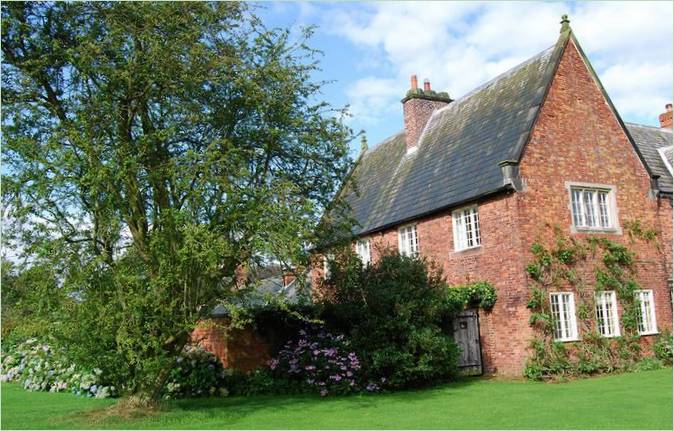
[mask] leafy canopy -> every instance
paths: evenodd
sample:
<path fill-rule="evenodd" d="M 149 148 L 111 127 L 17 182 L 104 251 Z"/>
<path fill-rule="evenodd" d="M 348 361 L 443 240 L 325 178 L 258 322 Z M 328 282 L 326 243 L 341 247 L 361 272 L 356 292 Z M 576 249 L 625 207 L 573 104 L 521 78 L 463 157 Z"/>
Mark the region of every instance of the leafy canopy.
<path fill-rule="evenodd" d="M 318 66 L 316 52 L 306 45 L 310 29 L 294 40 L 288 30 L 266 29 L 244 4 L 225 2 L 126 3 L 109 2 L 3 3 L 2 8 L 3 193 L 11 222 L 8 232 L 20 258 L 48 262 L 59 274 L 59 285 L 77 300 L 64 307 L 53 327 L 85 361 L 95 349 L 110 351 L 109 368 L 130 382 L 129 391 L 161 383 L 172 357 L 181 349 L 194 322 L 208 314 L 217 301 L 227 297 L 239 278 L 240 270 L 255 261 L 272 258 L 287 264 L 304 262 L 306 244 L 319 242 L 316 228 L 320 213 L 326 208 L 350 165 L 347 153 L 351 132 L 341 123 L 341 112 L 320 101 L 322 83 L 310 80 Z"/>

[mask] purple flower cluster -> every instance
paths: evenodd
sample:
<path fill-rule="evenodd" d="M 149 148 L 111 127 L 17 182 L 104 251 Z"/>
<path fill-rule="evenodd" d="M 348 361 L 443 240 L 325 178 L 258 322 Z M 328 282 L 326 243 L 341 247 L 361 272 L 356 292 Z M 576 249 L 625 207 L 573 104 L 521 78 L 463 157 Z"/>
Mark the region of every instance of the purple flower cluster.
<path fill-rule="evenodd" d="M 286 343 L 279 353 L 277 358 L 271 360 L 268 365 L 273 372 L 281 377 L 298 381 L 324 396 L 351 392 L 360 390 L 361 386 L 359 379 L 360 375 L 361 365 L 355 352 L 349 350 L 349 344 L 343 335 L 335 335 L 320 328 L 318 329 L 300 330 L 297 338 Z"/>

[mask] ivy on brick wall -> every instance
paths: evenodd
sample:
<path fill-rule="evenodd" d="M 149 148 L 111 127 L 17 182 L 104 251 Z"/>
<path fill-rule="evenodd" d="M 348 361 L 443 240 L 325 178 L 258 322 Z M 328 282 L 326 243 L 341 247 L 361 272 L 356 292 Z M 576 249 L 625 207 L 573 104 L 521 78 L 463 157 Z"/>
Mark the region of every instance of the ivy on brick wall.
<path fill-rule="evenodd" d="M 533 259 L 526 269 L 531 281 L 528 307 L 531 311 L 530 323 L 536 334 L 530 345 L 530 353 L 524 373 L 526 377 L 536 380 L 563 379 L 576 376 L 627 370 L 637 366 L 642 358 L 637 325 L 639 304 L 635 297 L 635 291 L 641 289 L 635 278 L 635 252 L 628 246 L 603 237 L 592 236 L 582 239 L 576 239 L 562 233 L 560 228 L 551 227 L 555 234 L 551 244 L 534 243 L 531 247 Z M 551 313 L 550 292 L 574 291 L 578 341 L 564 343 L 555 341 L 553 317 Z M 620 336 L 609 338 L 602 336 L 597 329 L 595 313 L 595 294 L 604 291 L 614 291 L 622 308 Z M 639 221 L 626 223 L 631 245 L 638 241 L 644 241 L 657 246 L 657 233 L 653 230 L 644 228 Z"/>
<path fill-rule="evenodd" d="M 476 306 L 488 311 L 493 307 L 497 298 L 496 290 L 490 283 L 483 281 L 479 281 L 477 282 L 450 287 L 448 290 L 448 300 L 459 307 Z"/>

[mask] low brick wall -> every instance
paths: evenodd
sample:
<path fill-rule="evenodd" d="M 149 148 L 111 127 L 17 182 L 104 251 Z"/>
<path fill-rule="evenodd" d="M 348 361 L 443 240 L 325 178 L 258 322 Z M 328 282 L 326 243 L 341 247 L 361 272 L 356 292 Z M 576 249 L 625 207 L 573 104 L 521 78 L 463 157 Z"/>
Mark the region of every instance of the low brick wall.
<path fill-rule="evenodd" d="M 251 328 L 235 329 L 227 330 L 228 318 L 213 318 L 201 323 L 191 334 L 192 342 L 197 344 L 216 355 L 221 361 L 224 367 L 247 372 L 259 368 L 266 366 L 267 361 L 271 358 L 271 343 Z"/>

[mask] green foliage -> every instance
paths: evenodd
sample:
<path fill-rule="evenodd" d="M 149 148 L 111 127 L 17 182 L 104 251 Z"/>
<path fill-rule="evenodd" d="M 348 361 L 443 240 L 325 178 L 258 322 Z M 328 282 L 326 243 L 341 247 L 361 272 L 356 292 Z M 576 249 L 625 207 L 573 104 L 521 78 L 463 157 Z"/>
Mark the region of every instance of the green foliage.
<path fill-rule="evenodd" d="M 70 392 L 78 395 L 99 398 L 105 398 L 118 395 L 118 388 L 110 384 L 112 378 L 99 368 L 88 369 L 76 363 L 64 349 L 54 348 L 35 339 L 30 339 L 6 351 L 3 355 L 1 381 L 14 381 L 20 383 L 25 389 L 33 391 Z M 164 399 L 205 396 L 224 396 L 228 394 L 225 383 L 228 374 L 217 357 L 199 347 L 187 346 L 176 359 L 176 366 L 171 371 L 163 394 Z"/>
<path fill-rule="evenodd" d="M 384 387 L 397 388 L 419 385 L 445 378 L 451 377 L 455 371 L 458 349 L 448 329 L 453 316 L 469 304 L 491 308 L 497 298 L 493 287 L 486 283 L 480 283 L 448 288 L 439 270 L 424 260 L 405 257 L 387 250 L 383 251 L 380 260 L 364 268 L 356 255 L 348 248 L 336 256 L 331 272 L 330 287 L 330 298 L 320 305 L 323 310 L 321 315 L 327 323 L 348 336 L 361 361 L 366 377 L 373 381 L 385 380 Z"/>
<path fill-rule="evenodd" d="M 672 364 L 673 341 L 673 337 L 671 331 L 664 331 L 659 334 L 655 343 L 653 347 L 655 357 L 664 363 L 670 365 Z"/>
<path fill-rule="evenodd" d="M 62 349 L 55 349 L 46 344 L 39 343 L 36 339 L 30 339 L 3 353 L 1 381 L 15 381 L 21 384 L 23 388 L 31 391 L 68 392 L 89 397 L 104 398 L 116 395 L 116 387 L 108 385 L 100 369 L 87 369 L 74 364 Z"/>
<path fill-rule="evenodd" d="M 163 397 L 164 399 L 190 397 L 211 396 L 228 396 L 228 391 L 224 383 L 229 372 L 225 370 L 221 362 L 216 356 L 200 347 L 188 345 L 176 360 L 176 366 L 172 369 L 167 381 Z"/>
<path fill-rule="evenodd" d="M 663 361 L 657 358 L 647 357 L 638 362 L 634 367 L 634 371 L 651 371 L 658 370 L 664 367 Z"/>
<path fill-rule="evenodd" d="M 59 297 L 70 298 L 48 318 L 57 337 L 84 366 L 96 366 L 109 373 L 121 390 L 144 393 L 157 400 L 191 329 L 221 301 L 227 302 L 237 287 L 237 270 L 269 258 L 300 267 L 307 262 L 306 243 L 319 244 L 326 229 L 316 227 L 349 168 L 348 143 L 353 134 L 341 121 L 343 112 L 320 101 L 322 83 L 310 79 L 318 67 L 317 52 L 307 46 L 311 28 L 292 39 L 288 30 L 265 28 L 244 3 L 3 2 L 2 8 L 3 199 L 9 212 L 4 238 L 22 252 L 22 257 L 57 274 Z M 22 310 L 29 310 L 49 296 L 41 294 L 22 302 Z M 338 218 L 343 207 L 331 207 L 331 214 Z M 347 227 L 348 217 L 338 226 Z"/>
<path fill-rule="evenodd" d="M 533 257 L 526 270 L 531 280 L 530 296 L 528 306 L 531 311 L 530 323 L 536 332 L 536 337 L 532 342 L 524 375 L 528 378 L 537 380 L 550 379 L 564 379 L 574 376 L 630 370 L 641 360 L 641 351 L 637 329 L 639 306 L 635 298 L 635 291 L 640 288 L 633 278 L 636 254 L 626 246 L 602 237 L 587 237 L 584 243 L 563 235 L 559 229 L 555 229 L 555 239 L 549 248 L 540 243 L 533 244 L 531 250 Z M 576 313 L 581 341 L 568 343 L 569 349 L 562 344 L 554 341 L 554 327 L 547 292 L 572 289 L 576 292 Z M 622 307 L 622 336 L 609 339 L 602 336 L 597 332 L 594 322 L 595 292 L 614 290 Z M 584 274 L 594 274 L 593 279 Z M 578 271 L 580 265 L 586 270 Z M 589 273 L 586 268 L 593 268 Z"/>
<path fill-rule="evenodd" d="M 470 306 L 479 307 L 486 310 L 492 309 L 497 299 L 497 294 L 495 289 L 490 283 L 482 281 L 458 286 L 451 286 L 448 290 L 448 301 L 454 308 L 458 303 L 462 306 Z"/>
<path fill-rule="evenodd" d="M 644 228 L 640 219 L 636 219 L 634 220 L 630 220 L 625 223 L 625 227 L 633 243 L 638 239 L 644 240 L 648 243 L 655 242 L 658 236 L 658 232 L 654 229 Z M 659 243 L 655 245 L 659 247 Z"/>
<path fill-rule="evenodd" d="M 2 307 L 1 317 L 2 321 L 2 342 L 4 350 L 10 346 L 14 346 L 30 338 L 42 338 L 52 324 L 50 317 L 52 312 L 64 304 L 70 301 L 58 287 L 56 271 L 48 265 L 37 265 L 21 266 L 15 265 L 10 261 L 3 259 L 2 266 L 2 299 L 1 303 Z"/>
<path fill-rule="evenodd" d="M 248 373 L 235 370 L 226 376 L 225 380 L 225 384 L 229 391 L 230 395 L 250 397 L 251 396 L 267 394 L 293 394 L 307 392 L 307 387 L 296 381 L 280 378 L 274 375 L 271 369 L 266 368 L 254 370 Z"/>
<path fill-rule="evenodd" d="M 289 382 L 295 382 L 299 388 L 326 396 L 334 394 L 344 394 L 360 391 L 364 389 L 371 391 L 378 389 L 378 385 L 371 383 L 365 386 L 362 376 L 362 368 L 357 354 L 351 350 L 350 343 L 343 335 L 334 335 L 320 326 L 313 325 L 299 331 L 298 335 L 286 343 L 275 358 L 270 361 L 269 367 L 273 372 L 274 376 Z"/>

